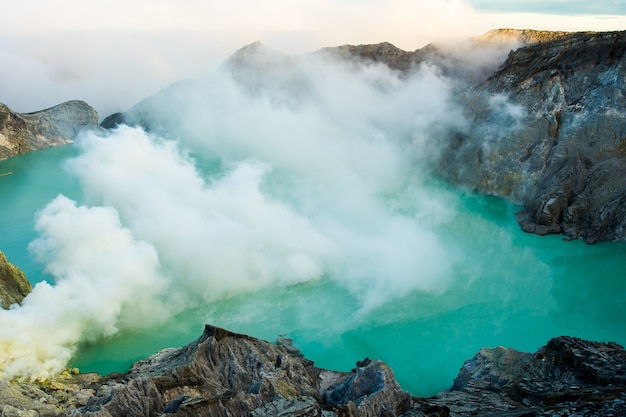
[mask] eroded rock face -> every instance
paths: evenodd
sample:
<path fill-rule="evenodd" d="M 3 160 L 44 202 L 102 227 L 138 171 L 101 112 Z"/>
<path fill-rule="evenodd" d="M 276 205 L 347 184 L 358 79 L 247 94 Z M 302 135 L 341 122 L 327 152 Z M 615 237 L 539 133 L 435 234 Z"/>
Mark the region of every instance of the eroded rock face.
<path fill-rule="evenodd" d="M 448 408 L 451 416 L 486 415 L 512 416 L 527 415 L 570 415 L 591 416 L 626 415 L 626 353 L 622 346 L 612 343 L 597 343 L 569 337 L 559 337 L 551 340 L 535 354 L 525 353 L 503 348 L 483 349 L 473 358 L 465 362 L 450 391 L 442 393 L 434 399 L 428 399 L 429 404 Z"/>
<path fill-rule="evenodd" d="M 71 143 L 80 131 L 87 128 L 98 129 L 98 116 L 96 111 L 83 101 L 69 101 L 53 107 L 33 113 L 18 113 L 13 111 L 5 105 L 0 102 L 0 160 L 35 150 Z"/>
<path fill-rule="evenodd" d="M 480 192 L 507 198 L 526 207 L 517 219 L 525 231 L 541 234 L 560 233 L 592 243 L 603 240 L 626 240 L 625 214 L 626 190 L 626 99 L 622 93 L 626 86 L 626 32 L 574 33 L 544 43 L 531 45 L 515 50 L 500 69 L 484 83 L 466 93 L 467 107 L 472 129 L 458 134 L 441 160 L 440 174 L 457 184 L 464 185 Z"/>
<path fill-rule="evenodd" d="M 412 397 L 400 389 L 390 369 L 380 361 L 369 361 L 351 372 L 343 373 L 319 369 L 297 353 L 289 353 L 284 347 L 211 326 L 206 326 L 204 334 L 195 342 L 181 349 L 168 349 L 135 364 L 127 374 L 104 378 L 92 387 L 95 393 L 85 406 L 73 411 L 73 415 L 116 416 L 158 416 L 164 413 L 179 416 L 213 415 L 218 416 L 315 416 L 352 415 L 359 416 L 400 415 L 412 406 Z"/>
<path fill-rule="evenodd" d="M 23 271 L 9 262 L 3 252 L 0 250 L 0 303 L 2 308 L 7 309 L 13 304 L 20 304 L 24 298 L 31 292 L 32 288 Z"/>

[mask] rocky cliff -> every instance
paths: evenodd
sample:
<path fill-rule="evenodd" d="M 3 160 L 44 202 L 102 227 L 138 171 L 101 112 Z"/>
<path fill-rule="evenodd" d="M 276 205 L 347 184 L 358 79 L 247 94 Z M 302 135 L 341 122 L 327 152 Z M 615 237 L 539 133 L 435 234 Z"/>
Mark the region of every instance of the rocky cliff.
<path fill-rule="evenodd" d="M 403 51 L 388 44 L 347 46 L 325 49 L 340 57 L 384 64 L 406 73 L 424 63 L 434 65 L 458 84 L 459 102 L 466 111 L 469 130 L 450 132 L 447 145 L 435 169 L 438 174 L 453 183 L 479 192 L 506 198 L 525 207 L 517 219 L 525 231 L 539 234 L 562 233 L 571 238 L 581 238 L 590 243 L 606 240 L 626 241 L 626 102 L 622 93 L 626 86 L 626 32 L 580 33 L 503 29 L 489 32 L 468 42 L 461 50 L 439 45 L 429 45 L 413 52 Z M 472 56 L 489 58 L 467 59 Z"/>
<path fill-rule="evenodd" d="M 2 251 L 0 251 L 0 304 L 2 308 L 7 309 L 13 304 L 20 304 L 24 298 L 32 289 L 30 282 L 27 279 L 23 271 L 9 262 Z"/>
<path fill-rule="evenodd" d="M 485 416 L 579 415 L 589 416 L 626 415 L 626 353 L 622 347 L 613 343 L 603 344 L 565 337 L 554 338 L 534 355 L 503 348 L 484 349 L 464 364 L 451 389 L 431 398 L 417 398 L 401 390 L 390 368 L 380 361 L 365 359 L 357 362 L 352 372 L 338 372 L 319 368 L 300 355 L 285 337 L 275 344 L 207 325 L 204 334 L 196 341 L 180 349 L 166 349 L 133 365 L 129 372 L 105 377 L 68 371 L 53 380 L 38 382 L 0 382 L 0 411 L 3 416 L 164 416 L 281 416 L 286 417 L 309 416 Z"/>
<path fill-rule="evenodd" d="M 31 151 L 64 144 L 71 143 L 81 130 L 87 128 L 98 128 L 98 116 L 96 111 L 83 101 L 69 101 L 47 109 L 31 113 L 16 113 L 4 104 L 0 103 L 0 160 Z"/>
<path fill-rule="evenodd" d="M 504 197 L 524 206 L 525 210 L 517 218 L 525 231 L 541 234 L 562 233 L 572 238 L 581 238 L 590 243 L 605 240 L 626 240 L 626 152 L 626 102 L 623 96 L 626 79 L 626 32 L 609 33 L 575 33 L 545 43 L 530 45 L 513 51 L 500 69 L 481 84 L 465 92 L 466 107 L 472 128 L 466 132 L 457 132 L 441 161 L 439 173 L 454 183 L 466 186 L 481 192 Z"/>

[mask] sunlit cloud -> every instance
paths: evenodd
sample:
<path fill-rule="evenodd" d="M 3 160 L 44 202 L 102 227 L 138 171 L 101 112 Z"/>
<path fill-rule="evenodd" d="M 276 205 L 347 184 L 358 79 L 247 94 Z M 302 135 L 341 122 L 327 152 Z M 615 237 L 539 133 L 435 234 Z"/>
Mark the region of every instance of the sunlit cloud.
<path fill-rule="evenodd" d="M 289 54 L 302 54 L 327 46 L 389 42 L 405 50 L 414 50 L 434 41 L 475 36 L 500 27 L 577 31 L 588 30 L 618 30 L 626 27 L 626 11 L 618 2 L 584 3 L 578 1 L 524 2 L 498 2 L 455 0 L 435 2 L 423 0 L 372 0 L 362 1 L 300 0 L 291 2 L 238 0 L 230 2 L 187 0 L 125 1 L 25 0 L 11 3 L 3 8 L 3 23 L 0 28 L 0 101 L 21 112 L 35 111 L 71 99 L 83 99 L 96 108 L 102 117 L 116 111 L 124 111 L 143 98 L 174 82 L 187 78 L 200 76 L 212 70 L 238 48 L 257 40 L 276 50 Z"/>

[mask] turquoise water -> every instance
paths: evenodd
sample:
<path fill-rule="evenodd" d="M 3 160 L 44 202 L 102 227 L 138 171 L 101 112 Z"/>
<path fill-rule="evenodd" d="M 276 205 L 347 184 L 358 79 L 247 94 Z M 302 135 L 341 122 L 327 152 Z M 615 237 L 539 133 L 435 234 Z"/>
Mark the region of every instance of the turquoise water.
<path fill-rule="evenodd" d="M 515 207 L 499 199 L 447 190 L 452 196 L 456 215 L 434 228 L 440 243 L 451 251 L 448 286 L 438 291 L 410 291 L 373 308 L 364 310 L 358 296 L 332 277 L 227 294 L 202 305 L 195 305 L 160 324 L 131 330 L 122 329 L 111 337 L 81 345 L 71 364 L 85 370 L 106 373 L 126 370 L 131 363 L 162 348 L 185 345 L 200 335 L 205 322 L 272 341 L 280 334 L 288 334 L 304 354 L 319 366 L 342 370 L 350 370 L 356 361 L 366 357 L 383 359 L 392 367 L 402 386 L 416 395 L 430 395 L 450 386 L 464 360 L 473 356 L 480 347 L 501 345 L 533 352 L 553 336 L 567 335 L 626 344 L 626 261 L 624 244 L 600 244 L 588 246 L 579 241 L 565 242 L 558 236 L 539 237 L 522 233 L 514 220 Z M 59 193 L 79 201 L 84 200 L 78 181 L 63 169 L 63 161 L 78 153 L 72 145 L 38 152 L 0 162 L 0 175 L 0 192 L 3 199 L 0 208 L 0 249 L 35 282 L 49 278 L 28 249 L 28 244 L 37 236 L 33 226 L 35 214 Z M 443 185 L 434 183 L 428 186 L 444 189 Z"/>

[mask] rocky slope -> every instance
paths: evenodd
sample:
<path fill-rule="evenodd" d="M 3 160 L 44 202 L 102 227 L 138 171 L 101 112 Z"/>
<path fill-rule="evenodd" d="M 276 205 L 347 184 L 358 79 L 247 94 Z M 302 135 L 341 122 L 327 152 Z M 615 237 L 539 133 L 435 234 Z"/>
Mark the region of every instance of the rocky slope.
<path fill-rule="evenodd" d="M 96 111 L 83 101 L 69 101 L 50 108 L 32 113 L 17 113 L 4 104 L 0 103 L 0 160 L 31 151 L 64 144 L 71 143 L 81 130 L 87 128 L 98 128 L 98 116 Z"/>
<path fill-rule="evenodd" d="M 68 371 L 51 381 L 35 382 L 0 382 L 0 411 L 3 416 L 164 416 L 281 416 L 285 417 L 312 416 L 493 416 L 570 415 L 589 416 L 626 415 L 626 353 L 620 345 L 597 343 L 567 337 L 554 338 L 534 355 L 503 348 L 484 349 L 464 364 L 451 389 L 431 398 L 417 398 L 401 390 L 390 368 L 380 361 L 367 359 L 359 361 L 351 372 L 339 372 L 317 368 L 314 363 L 302 357 L 285 337 L 275 344 L 207 325 L 204 332 L 198 340 L 182 348 L 164 350 L 134 365 L 129 372 L 105 377 Z"/>
<path fill-rule="evenodd" d="M 20 304 L 24 298 L 32 289 L 30 282 L 27 279 L 23 271 L 9 262 L 3 252 L 0 250 L 0 306 L 5 309 L 7 309 L 13 304 Z"/>
<path fill-rule="evenodd" d="M 508 198 L 526 208 L 519 216 L 519 221 L 525 231 L 541 234 L 563 233 L 572 238 L 582 238 L 589 243 L 605 240 L 626 240 L 626 102 L 623 96 L 626 79 L 626 32 L 609 33 L 576 33 L 549 42 L 527 46 L 513 51 L 502 67 L 484 82 L 466 93 L 467 108 L 472 128 L 469 132 L 458 132 L 443 158 L 439 172 L 454 183 L 464 185 L 481 192 Z"/>

